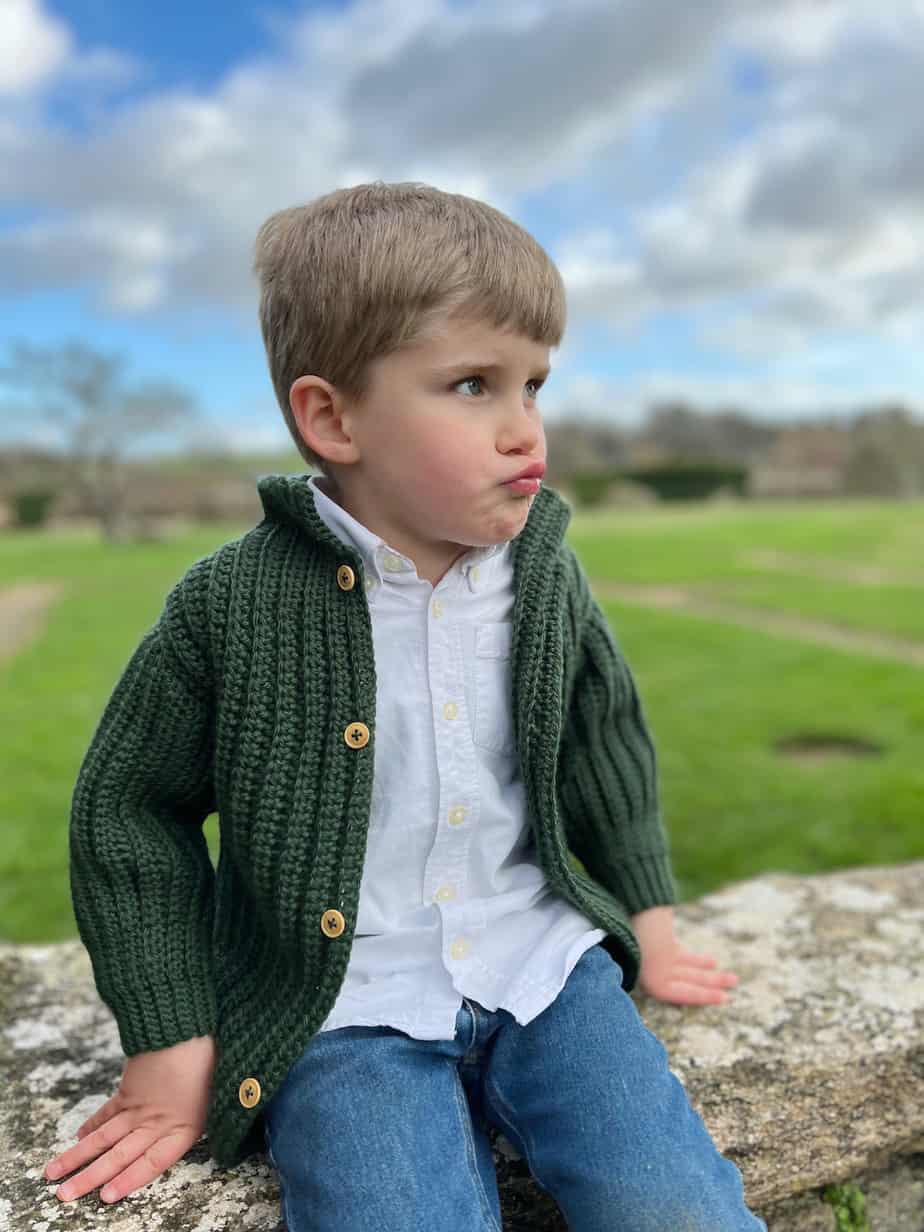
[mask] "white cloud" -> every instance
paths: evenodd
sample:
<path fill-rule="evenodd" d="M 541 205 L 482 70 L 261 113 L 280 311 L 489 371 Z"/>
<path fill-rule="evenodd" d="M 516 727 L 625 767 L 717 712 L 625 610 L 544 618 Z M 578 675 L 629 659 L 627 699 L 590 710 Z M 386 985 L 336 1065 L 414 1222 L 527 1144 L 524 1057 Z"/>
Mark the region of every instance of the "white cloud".
<path fill-rule="evenodd" d="M 110 273 L 104 289 L 109 307 L 116 311 L 134 312 L 158 306 L 165 299 L 169 273 L 189 251 L 156 215 L 127 215 L 103 205 L 97 210 L 77 217 L 38 222 L 19 228 L 14 237 L 0 235 L 0 261 L 8 286 L 17 291 L 90 282 L 102 267 Z"/>
<path fill-rule="evenodd" d="M 850 44 L 861 54 L 869 39 L 881 34 L 896 41 L 911 38 L 924 26 L 924 6 L 920 0 L 788 0 L 784 3 L 756 6 L 752 12 L 743 14 L 737 24 L 738 35 L 743 42 L 758 45 L 765 56 L 781 63 L 798 63 L 805 68 L 827 60 L 842 46 Z"/>
<path fill-rule="evenodd" d="M 912 339 L 921 326 L 920 288 L 924 271 L 924 169 L 919 154 L 924 142 L 924 41 L 920 10 L 905 7 L 906 23 L 901 27 L 893 7 L 866 28 L 867 41 L 860 49 L 840 21 L 838 38 L 827 40 L 828 59 L 816 61 L 804 75 L 796 65 L 772 92 L 760 121 L 746 138 L 698 163 L 681 190 L 664 201 L 630 210 L 632 234 L 596 240 L 583 256 L 579 240 L 566 246 L 576 308 L 585 318 L 606 319 L 619 329 L 653 313 L 688 309 L 704 319 L 699 337 L 719 351 L 750 358 L 819 345 L 830 332 L 856 329 L 886 340 Z M 743 30 L 765 33 L 776 17 L 733 26 L 728 41 L 741 45 Z M 711 311 L 728 299 L 738 309 L 737 317 Z M 791 5 L 785 19 L 799 25 Z"/>
<path fill-rule="evenodd" d="M 72 43 L 70 32 L 64 23 L 45 12 L 38 0 L 4 0 L 0 7 L 0 96 L 25 94 L 40 87 L 61 68 L 70 52 Z"/>
<path fill-rule="evenodd" d="M 279 413 L 269 407 L 267 421 L 243 420 L 230 422 L 223 417 L 213 417 L 199 424 L 188 432 L 186 438 L 190 449 L 199 450 L 220 449 L 235 454 L 282 452 L 288 449 L 295 450 L 294 443 Z"/>
<path fill-rule="evenodd" d="M 143 67 L 135 58 L 110 48 L 101 47 L 92 49 L 81 55 L 72 57 L 61 66 L 60 79 L 83 89 L 96 88 L 123 88 L 137 81 L 143 74 Z"/>
<path fill-rule="evenodd" d="M 627 335 L 656 313 L 691 312 L 701 341 L 718 352 L 750 360 L 806 351 L 847 330 L 914 343 L 922 323 L 918 306 L 924 263 L 924 4 L 917 0 L 778 0 L 777 4 L 723 0 L 653 4 L 639 0 L 531 0 L 514 6 L 441 0 L 360 0 L 347 8 L 265 19 L 278 38 L 273 52 L 237 65 L 209 92 L 152 91 L 113 107 L 79 136 L 57 128 L 39 110 L 0 112 L 0 201 L 35 210 L 36 219 L 0 230 L 0 289 L 92 286 L 109 312 L 142 314 L 193 303 L 254 310 L 250 260 L 256 228 L 271 211 L 343 185 L 373 179 L 420 179 L 485 199 L 516 216 L 530 194 L 562 201 L 557 257 L 569 291 L 569 335 L 602 322 Z M 0 28 L 17 12 L 28 33 L 20 70 L 33 93 L 53 79 L 128 81 L 139 68 L 108 49 L 80 51 L 68 31 L 33 2 L 5 0 Z M 766 86 L 748 97 L 735 93 L 729 68 L 744 53 L 766 72 Z M 568 202 L 577 196 L 596 221 L 568 229 Z M 10 55 L 0 50 L 0 86 L 11 83 Z"/>
<path fill-rule="evenodd" d="M 108 253 L 102 240 L 101 201 L 127 225 L 156 216 L 188 257 L 174 270 L 150 260 L 148 274 L 159 276 L 166 296 L 238 303 L 251 302 L 250 253 L 255 231 L 268 212 L 358 178 L 420 179 L 479 196 L 512 213 L 525 187 L 541 188 L 557 175 L 575 172 L 612 133 L 629 130 L 633 118 L 682 94 L 689 65 L 707 56 L 727 10 L 726 0 L 708 0 L 695 20 L 632 0 L 616 8 L 599 0 L 563 9 L 555 2 L 506 10 L 482 4 L 466 10 L 445 0 L 422 0 L 416 5 L 368 0 L 340 12 L 309 16 L 280 28 L 286 39 L 276 56 L 237 66 L 211 94 L 155 93 L 122 106 L 85 136 L 71 138 L 41 121 L 0 132 L 0 197 L 66 214 L 72 226 L 96 235 L 95 268 L 104 303 L 155 307 L 156 297 L 134 294 L 139 271 L 120 260 L 118 233 Z M 40 283 L 44 268 L 63 258 L 51 232 L 42 262 L 35 230 L 24 227 L 7 233 L 5 248 L 21 248 Z M 75 262 L 65 258 L 62 276 L 74 278 Z"/>
<path fill-rule="evenodd" d="M 710 376 L 691 371 L 652 370 L 643 376 L 620 381 L 588 377 L 577 379 L 562 393 L 544 403 L 546 424 L 565 425 L 570 421 L 593 419 L 627 427 L 640 423 L 653 403 L 677 400 L 707 412 L 736 407 L 759 419 L 793 421 L 808 415 L 846 415 L 854 413 L 865 399 L 874 405 L 892 400 L 924 412 L 920 377 L 908 376 L 885 382 L 874 375 L 868 382 L 857 382 L 852 374 L 833 380 L 790 372 L 771 372 L 737 376 Z"/>

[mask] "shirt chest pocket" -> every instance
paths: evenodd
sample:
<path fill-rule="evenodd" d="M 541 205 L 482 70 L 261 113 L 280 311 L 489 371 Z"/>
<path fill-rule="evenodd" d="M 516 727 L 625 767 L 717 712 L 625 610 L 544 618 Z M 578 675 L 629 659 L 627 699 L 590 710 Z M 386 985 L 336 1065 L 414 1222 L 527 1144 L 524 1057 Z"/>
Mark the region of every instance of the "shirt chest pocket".
<path fill-rule="evenodd" d="M 511 754 L 515 747 L 515 735 L 512 708 L 512 687 L 511 658 L 512 624 L 508 622 L 484 622 L 475 624 L 474 667 L 475 708 L 472 737 L 477 746 L 496 753 Z"/>

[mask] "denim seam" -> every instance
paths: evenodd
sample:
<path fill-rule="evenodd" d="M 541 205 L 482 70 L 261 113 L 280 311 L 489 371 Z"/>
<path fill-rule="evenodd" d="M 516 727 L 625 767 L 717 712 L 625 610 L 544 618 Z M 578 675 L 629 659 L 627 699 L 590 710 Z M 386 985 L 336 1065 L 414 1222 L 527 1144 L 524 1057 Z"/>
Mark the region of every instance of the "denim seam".
<path fill-rule="evenodd" d="M 272 1149 L 271 1136 L 267 1117 L 264 1122 L 266 1146 L 270 1162 L 276 1171 L 280 1192 L 283 1222 L 287 1231 L 293 1227 L 289 1212 L 287 1192 Z"/>
<path fill-rule="evenodd" d="M 487 1195 L 477 1161 L 471 1118 L 466 1095 L 458 1070 L 454 1066 L 453 1071 L 455 1081 L 454 1088 L 456 1105 L 462 1127 L 466 1145 L 466 1154 L 481 1200 L 484 1214 L 491 1232 L 503 1232 L 496 1220 Z"/>
<path fill-rule="evenodd" d="M 488 1079 L 486 1085 L 495 1096 L 496 1106 L 495 1110 L 499 1119 L 503 1121 L 505 1131 L 511 1131 L 516 1139 L 522 1143 L 524 1155 L 530 1171 L 535 1181 L 549 1194 L 554 1197 L 551 1189 L 542 1181 L 533 1164 L 533 1143 L 528 1127 L 524 1127 L 522 1134 L 514 1119 L 515 1113 L 493 1079 Z"/>

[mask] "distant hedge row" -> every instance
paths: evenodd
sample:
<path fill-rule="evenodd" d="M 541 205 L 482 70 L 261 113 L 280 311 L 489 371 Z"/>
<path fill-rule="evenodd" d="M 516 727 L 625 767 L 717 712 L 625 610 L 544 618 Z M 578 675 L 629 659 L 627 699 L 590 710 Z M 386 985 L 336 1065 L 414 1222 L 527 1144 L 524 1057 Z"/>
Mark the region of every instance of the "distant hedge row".
<path fill-rule="evenodd" d="M 13 493 L 12 504 L 14 525 L 21 527 L 41 527 L 46 521 L 57 493 L 55 488 L 23 488 Z"/>
<path fill-rule="evenodd" d="M 654 491 L 660 499 L 667 501 L 704 499 L 722 489 L 731 489 L 740 495 L 745 495 L 748 472 L 746 467 L 724 464 L 702 463 L 664 463 L 650 466 L 579 472 L 569 476 L 569 483 L 581 504 L 589 505 L 601 502 L 609 485 L 619 481 L 630 481 L 647 487 Z"/>
<path fill-rule="evenodd" d="M 621 468 L 576 472 L 566 478 L 574 492 L 577 502 L 586 507 L 602 504 L 609 484 L 628 480 L 653 490 L 662 501 L 674 501 L 704 499 L 721 489 L 730 489 L 744 496 L 748 474 L 747 467 L 707 463 L 669 463 L 643 467 Z M 45 523 L 57 492 L 52 488 L 27 487 L 12 493 L 13 523 L 20 527 L 39 527 Z"/>

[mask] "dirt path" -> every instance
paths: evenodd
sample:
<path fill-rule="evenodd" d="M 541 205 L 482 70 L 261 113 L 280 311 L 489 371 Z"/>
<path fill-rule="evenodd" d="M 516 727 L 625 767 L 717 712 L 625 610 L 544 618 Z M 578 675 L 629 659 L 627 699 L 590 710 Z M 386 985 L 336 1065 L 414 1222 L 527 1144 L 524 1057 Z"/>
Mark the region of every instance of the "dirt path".
<path fill-rule="evenodd" d="M 645 607 L 679 611 L 722 621 L 743 627 L 860 654 L 904 663 L 917 667 L 924 667 L 924 644 L 861 630 L 852 630 L 824 622 L 768 610 L 710 599 L 699 593 L 681 587 L 628 585 L 591 580 L 592 589 L 597 597 L 613 599 Z"/>
<path fill-rule="evenodd" d="M 924 586 L 924 573 L 894 570 L 878 566 L 859 565 L 831 558 L 809 556 L 770 550 L 752 550 L 740 556 L 743 563 L 795 575 L 863 585 L 876 586 L 887 584 L 898 586 Z"/>
<path fill-rule="evenodd" d="M 0 663 L 11 658 L 37 637 L 43 631 L 47 611 L 63 592 L 65 586 L 58 582 L 18 583 L 0 589 Z"/>
<path fill-rule="evenodd" d="M 627 585 L 592 579 L 591 584 L 595 595 L 659 610 L 676 610 L 772 634 L 924 668 L 924 644 L 861 630 L 851 630 L 824 622 L 758 608 L 715 600 L 683 587 Z M 0 663 L 14 656 L 40 635 L 49 609 L 65 590 L 60 582 L 14 584 L 0 589 Z"/>

